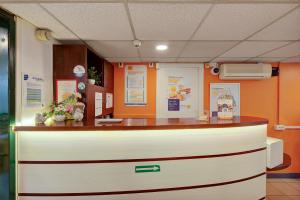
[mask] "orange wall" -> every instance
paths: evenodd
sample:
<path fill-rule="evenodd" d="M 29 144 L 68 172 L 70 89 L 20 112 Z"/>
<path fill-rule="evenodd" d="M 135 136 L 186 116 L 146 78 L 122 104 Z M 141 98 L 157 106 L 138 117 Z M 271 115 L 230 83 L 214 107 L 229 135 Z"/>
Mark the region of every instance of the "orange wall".
<path fill-rule="evenodd" d="M 240 114 L 244 116 L 254 116 L 261 117 L 269 119 L 271 125 L 275 124 L 277 118 L 276 114 L 277 106 L 277 83 L 278 77 L 272 77 L 271 79 L 254 81 L 244 80 L 246 81 L 223 81 L 219 80 L 218 76 L 211 75 L 210 69 L 205 69 L 204 80 L 204 109 L 209 111 L 210 103 L 210 83 L 218 83 L 222 82 L 227 83 L 225 82 L 232 83 L 240 83 L 240 103 L 241 101 L 240 110 Z M 271 128 L 269 125 L 269 131 Z"/>
<path fill-rule="evenodd" d="M 124 68 L 119 68 L 117 64 L 114 64 L 114 116 L 118 118 L 154 118 L 156 114 L 156 67 L 149 68 L 148 63 L 124 63 Z M 147 106 L 128 106 L 124 105 L 125 99 L 125 64 L 134 65 L 147 65 Z"/>
<path fill-rule="evenodd" d="M 290 125 L 300 125 L 300 63 L 295 63 L 293 64 L 281 64 L 280 68 L 279 87 L 279 124 Z M 291 156 L 292 160 L 292 164 L 291 167 L 284 171 L 291 172 L 300 172 L 300 129 L 298 130 L 288 130 L 281 132 L 276 130 L 270 133 L 275 137 L 282 138 L 284 141 L 284 145 L 285 145 L 284 149 L 287 154 Z"/>
<path fill-rule="evenodd" d="M 278 124 L 278 118 L 280 123 L 287 125 L 300 125 L 300 63 L 295 64 L 280 64 L 280 77 L 273 77 L 267 80 L 251 81 L 220 81 L 217 76 L 210 75 L 210 69 L 205 69 L 204 80 L 204 104 L 205 110 L 209 110 L 209 89 L 209 83 L 228 82 L 235 82 L 240 83 L 240 89 L 241 115 L 248 116 L 256 116 L 266 118 L 269 120 L 268 131 L 268 136 L 279 138 L 284 140 L 284 152 L 292 157 L 292 163 L 290 167 L 284 170 L 276 171 L 282 173 L 284 172 L 289 173 L 300 173 L 300 130 L 296 130 L 274 131 L 274 125 Z"/>
<path fill-rule="evenodd" d="M 280 138 L 284 140 L 284 150 L 292 159 L 292 163 L 289 168 L 276 172 L 300 173 L 300 130 L 295 130 L 275 131 L 273 128 L 277 122 L 287 125 L 300 125 L 300 63 L 294 64 L 280 64 L 280 77 L 273 77 L 267 80 L 249 81 L 220 81 L 217 76 L 210 75 L 210 69 L 205 69 L 204 74 L 204 109 L 209 110 L 209 83 L 228 82 L 239 82 L 241 89 L 240 93 L 241 107 L 241 115 L 248 116 L 255 116 L 267 118 L 269 120 L 268 135 L 272 137 Z M 155 105 L 156 72 L 154 68 L 148 68 L 148 105 L 145 107 L 128 107 L 124 106 L 124 68 L 120 69 L 115 66 L 115 116 L 120 117 L 155 117 L 156 110 Z"/>

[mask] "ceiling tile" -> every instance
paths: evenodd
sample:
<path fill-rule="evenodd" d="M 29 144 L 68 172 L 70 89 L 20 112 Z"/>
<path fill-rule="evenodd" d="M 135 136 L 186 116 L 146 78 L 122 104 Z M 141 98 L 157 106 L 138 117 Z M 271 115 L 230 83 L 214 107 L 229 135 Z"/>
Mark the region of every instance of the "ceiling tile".
<path fill-rule="evenodd" d="M 193 58 L 191 57 L 187 58 L 185 57 L 181 57 L 177 59 L 177 62 L 208 62 L 212 59 L 214 58 L 209 58 L 197 57 Z"/>
<path fill-rule="evenodd" d="M 299 62 L 300 62 L 300 57 L 292 57 L 294 58 L 289 58 L 285 60 L 281 61 L 285 63 L 288 62 L 292 63 Z"/>
<path fill-rule="evenodd" d="M 155 41 L 142 41 L 142 44 L 140 48 L 139 48 L 141 55 L 141 57 L 147 58 L 154 57 L 177 57 L 183 48 L 185 44 L 185 42 L 183 41 L 171 41 L 167 42 Z M 154 48 L 159 44 L 164 44 L 168 45 L 168 49 L 165 51 L 158 51 Z"/>
<path fill-rule="evenodd" d="M 0 4 L 2 7 L 8 10 L 18 16 L 28 21 L 37 27 L 41 28 L 45 28 L 49 29 L 53 32 L 53 36 L 57 39 L 67 40 L 71 40 L 78 39 L 75 35 L 68 30 L 56 20 L 45 11 L 37 4 L 22 4 L 18 3 L 20 4 Z"/>
<path fill-rule="evenodd" d="M 255 57 L 257 58 L 252 58 L 248 61 L 261 62 L 278 62 L 284 59 L 287 59 L 285 58 L 277 58 L 269 57 L 271 58 L 267 57 Z"/>
<path fill-rule="evenodd" d="M 256 40 L 296 40 L 300 39 L 300 25 L 295 24 L 299 24 L 300 16 L 300 7 L 295 10 L 289 14 L 278 21 L 259 32 L 249 39 Z"/>
<path fill-rule="evenodd" d="M 143 62 L 176 62 L 176 58 L 168 57 L 163 57 L 159 58 L 156 57 L 152 58 L 141 58 Z"/>
<path fill-rule="evenodd" d="M 139 57 L 137 51 L 137 49 L 133 46 L 131 41 L 87 41 L 88 45 L 92 47 L 94 50 L 102 56 L 105 57 L 118 58 L 133 57 L 131 58 Z"/>
<path fill-rule="evenodd" d="M 249 61 L 260 62 L 278 62 L 285 59 L 287 58 L 276 58 L 270 57 L 272 58 L 266 57 L 259 57 L 255 58 L 251 58 Z"/>
<path fill-rule="evenodd" d="M 42 4 L 61 21 L 83 39 L 88 40 L 132 40 L 133 38 L 130 26 L 124 5 L 121 3 L 59 3 L 55 4 Z"/>
<path fill-rule="evenodd" d="M 274 20 L 287 12 L 296 6 L 298 4 L 216 4 L 215 6 L 194 37 L 195 40 L 243 40 L 270 23 Z"/>
<path fill-rule="evenodd" d="M 266 42 L 250 41 L 246 41 L 239 44 L 232 49 L 231 49 L 224 54 L 219 57 L 255 57 L 273 49 L 280 47 L 284 45 L 288 44 L 288 42 Z"/>
<path fill-rule="evenodd" d="M 175 3 L 129 3 L 129 8 L 132 19 L 133 24 L 137 37 L 142 40 L 185 40 L 189 38 L 195 30 L 208 10 L 211 4 Z"/>
<path fill-rule="evenodd" d="M 261 57 L 291 57 L 300 55 L 300 42 L 294 42 L 286 46 L 273 51 L 265 54 Z"/>
<path fill-rule="evenodd" d="M 237 58 L 223 57 L 219 57 L 215 59 L 210 62 L 243 62 L 248 60 L 249 59 L 251 58 L 247 57 L 241 57 Z"/>
<path fill-rule="evenodd" d="M 215 42 L 197 41 L 193 41 L 188 44 L 180 56 L 181 57 L 216 57 L 228 49 L 229 49 L 237 43 L 237 41 L 225 41 Z"/>
<path fill-rule="evenodd" d="M 104 58 L 110 62 L 141 62 L 141 59 L 137 57 L 135 58 L 113 58 L 107 57 L 109 58 Z"/>

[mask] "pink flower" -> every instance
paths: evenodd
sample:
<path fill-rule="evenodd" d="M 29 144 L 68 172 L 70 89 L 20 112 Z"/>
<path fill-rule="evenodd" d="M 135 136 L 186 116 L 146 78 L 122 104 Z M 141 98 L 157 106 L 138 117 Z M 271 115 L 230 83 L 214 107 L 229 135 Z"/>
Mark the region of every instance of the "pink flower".
<path fill-rule="evenodd" d="M 73 106 L 71 105 L 67 105 L 66 110 L 66 112 L 73 113 Z"/>

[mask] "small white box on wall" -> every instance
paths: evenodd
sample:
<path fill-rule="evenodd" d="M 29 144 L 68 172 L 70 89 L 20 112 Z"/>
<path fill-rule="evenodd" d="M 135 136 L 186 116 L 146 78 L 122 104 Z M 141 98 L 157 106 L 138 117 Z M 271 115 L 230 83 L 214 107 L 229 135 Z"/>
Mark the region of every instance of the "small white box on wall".
<path fill-rule="evenodd" d="M 267 137 L 267 168 L 271 169 L 278 166 L 279 165 L 283 164 L 283 140 L 275 138 L 269 137 Z"/>

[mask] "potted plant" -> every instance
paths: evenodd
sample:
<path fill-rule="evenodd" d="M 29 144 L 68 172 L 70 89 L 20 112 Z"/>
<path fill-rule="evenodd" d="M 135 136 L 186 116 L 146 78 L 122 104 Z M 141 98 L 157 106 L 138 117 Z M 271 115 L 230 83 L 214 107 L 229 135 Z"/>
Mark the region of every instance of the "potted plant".
<path fill-rule="evenodd" d="M 56 121 L 60 121 L 58 122 L 63 121 L 65 120 L 66 107 L 65 109 L 65 106 L 63 104 L 60 104 L 54 108 L 54 112 L 53 113 L 55 122 Z"/>
<path fill-rule="evenodd" d="M 92 67 L 88 69 L 88 79 L 89 83 L 94 85 L 94 84 L 99 82 L 99 76 L 97 74 L 97 69 L 96 71 L 95 67 Z"/>

